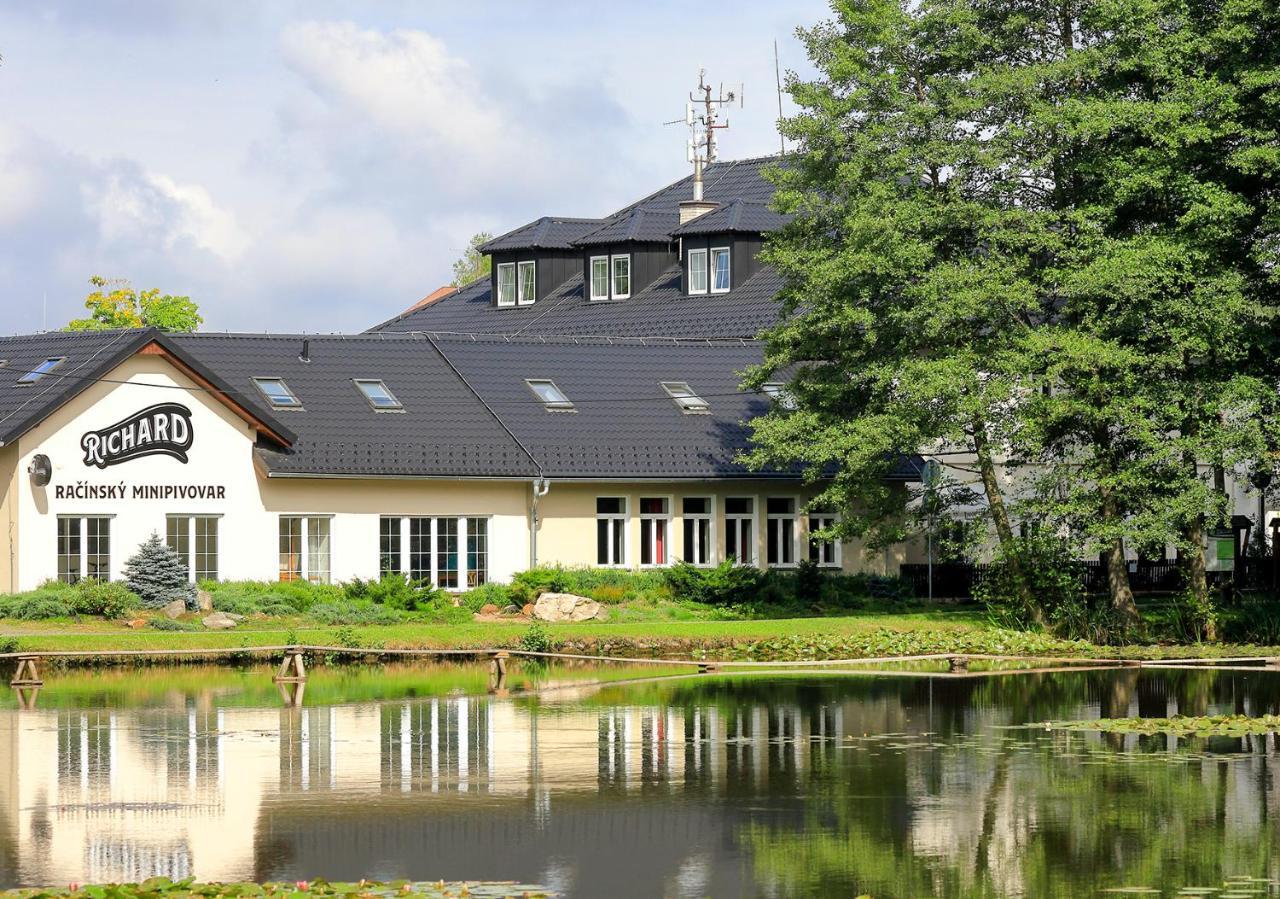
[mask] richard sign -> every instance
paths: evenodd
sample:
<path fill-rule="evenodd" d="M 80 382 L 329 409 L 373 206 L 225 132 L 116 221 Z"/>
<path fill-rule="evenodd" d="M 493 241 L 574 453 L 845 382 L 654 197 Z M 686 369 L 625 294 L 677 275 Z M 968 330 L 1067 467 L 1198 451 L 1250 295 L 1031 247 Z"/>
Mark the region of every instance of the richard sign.
<path fill-rule="evenodd" d="M 177 403 L 163 403 L 148 407 L 121 421 L 106 428 L 85 433 L 81 439 L 85 465 L 101 469 L 148 456 L 161 455 L 172 457 L 184 464 L 188 462 L 187 452 L 194 442 L 190 408 Z"/>

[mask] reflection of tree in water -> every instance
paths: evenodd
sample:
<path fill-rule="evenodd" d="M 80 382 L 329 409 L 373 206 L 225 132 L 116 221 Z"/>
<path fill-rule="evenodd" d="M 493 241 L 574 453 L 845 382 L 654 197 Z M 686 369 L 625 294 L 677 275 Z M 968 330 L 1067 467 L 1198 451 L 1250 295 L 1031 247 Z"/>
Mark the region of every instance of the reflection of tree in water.
<path fill-rule="evenodd" d="M 1166 889 L 1217 883 L 1234 874 L 1277 875 L 1275 823 L 1267 819 L 1280 794 L 1270 783 L 1274 755 L 1262 741 L 1207 744 L 1185 740 L 1173 745 L 1166 737 L 1125 737 L 1124 755 L 1094 734 L 1044 733 L 957 728 L 945 745 L 904 749 L 863 741 L 814 759 L 796 786 L 807 798 L 803 824 L 753 823 L 740 828 L 739 837 L 752 856 L 757 878 L 779 894 L 873 895 L 880 899 L 942 895 L 959 897 L 1088 895 L 1106 886 L 1144 886 Z M 932 718 L 937 732 L 962 719 L 985 721 L 984 710 L 1000 710 L 1017 721 L 1047 720 L 1084 708 L 1122 717 L 1144 705 L 1225 713 L 1241 707 L 1259 715 L 1274 707 L 1280 690 L 1276 677 L 1232 677 L 1198 671 L 1145 674 L 1129 670 L 1065 678 L 1039 674 L 979 681 L 964 703 L 933 693 Z M 919 690 L 903 692 L 908 721 L 920 719 Z M 1259 751 L 1229 758 L 1204 754 L 1207 748 L 1241 753 L 1252 746 Z"/>

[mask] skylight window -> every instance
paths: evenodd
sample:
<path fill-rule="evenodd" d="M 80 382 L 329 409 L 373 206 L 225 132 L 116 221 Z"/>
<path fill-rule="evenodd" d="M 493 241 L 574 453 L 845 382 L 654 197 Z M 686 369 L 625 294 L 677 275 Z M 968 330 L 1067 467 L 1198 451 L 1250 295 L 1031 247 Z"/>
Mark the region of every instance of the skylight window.
<path fill-rule="evenodd" d="M 378 411 L 403 411 L 403 406 L 390 391 L 382 380 L 372 379 L 355 379 L 354 383 L 373 408 Z"/>
<path fill-rule="evenodd" d="M 762 385 L 762 390 L 771 400 L 782 408 L 789 411 L 794 410 L 796 406 L 795 398 L 788 392 L 785 385 L 781 383 L 772 382 Z"/>
<path fill-rule="evenodd" d="M 252 381 L 274 408 L 300 408 L 302 404 L 283 379 L 271 377 L 255 377 Z"/>
<path fill-rule="evenodd" d="M 548 410 L 557 411 L 574 411 L 574 404 L 550 379 L 526 379 L 526 384 Z"/>
<path fill-rule="evenodd" d="M 16 386 L 29 386 L 37 382 L 44 376 L 58 367 L 65 361 L 65 357 L 48 358 L 22 375 L 17 381 Z"/>
<path fill-rule="evenodd" d="M 687 382 L 662 382 L 661 386 L 683 411 L 687 414 L 704 414 L 710 412 L 709 403 L 694 392 Z"/>

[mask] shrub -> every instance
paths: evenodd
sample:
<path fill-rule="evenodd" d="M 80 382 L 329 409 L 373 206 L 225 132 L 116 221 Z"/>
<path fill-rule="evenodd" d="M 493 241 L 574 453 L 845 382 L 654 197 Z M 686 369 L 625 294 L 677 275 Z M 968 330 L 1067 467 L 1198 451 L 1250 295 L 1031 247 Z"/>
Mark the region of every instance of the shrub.
<path fill-rule="evenodd" d="M 675 597 L 684 600 L 716 605 L 740 604 L 763 601 L 766 577 L 762 571 L 750 566 L 738 565 L 729 560 L 713 568 L 700 568 L 681 562 L 663 572 L 667 587 Z M 769 594 L 775 594 L 777 587 L 776 578 L 769 578 Z"/>
<path fill-rule="evenodd" d="M 73 612 L 72 606 L 65 596 L 48 590 L 40 590 L 6 597 L 0 600 L 0 612 L 4 617 L 21 620 L 37 620 L 72 616 Z"/>
<path fill-rule="evenodd" d="M 402 611 L 415 611 L 427 609 L 441 596 L 447 596 L 446 592 L 425 581 L 409 581 L 400 575 L 388 574 L 375 581 L 356 578 L 343 586 L 343 593 L 348 600 L 367 600 L 379 605 Z"/>
<path fill-rule="evenodd" d="M 557 646 L 552 638 L 548 629 L 541 622 L 534 622 L 527 629 L 521 637 L 518 645 L 521 650 L 528 652 L 553 652 Z"/>
<path fill-rule="evenodd" d="M 425 621 L 442 624 L 456 624 L 469 623 L 472 619 L 472 612 L 465 607 L 454 605 L 452 597 L 442 591 L 438 596 L 419 608 L 413 617 Z"/>
<path fill-rule="evenodd" d="M 94 579 L 86 579 L 78 582 L 70 593 L 72 609 L 78 614 L 100 615 L 109 619 L 123 618 L 142 605 L 140 597 L 128 589 L 124 583 L 99 581 Z"/>
<path fill-rule="evenodd" d="M 568 592 L 570 584 L 568 570 L 558 567 L 531 569 L 518 574 L 513 578 L 510 588 L 511 599 L 518 605 L 533 603 L 543 592 Z"/>
<path fill-rule="evenodd" d="M 148 623 L 150 627 L 160 631 L 173 632 L 189 632 L 203 630 L 199 624 L 192 622 L 168 619 L 167 617 L 151 618 Z"/>
<path fill-rule="evenodd" d="M 215 609 L 247 615 L 257 613 L 280 615 L 304 613 L 317 603 L 333 602 L 344 599 L 344 589 L 338 586 L 300 581 L 274 582 L 241 581 L 237 582 L 203 582 L 200 587 L 210 593 Z"/>
<path fill-rule="evenodd" d="M 489 582 L 468 591 L 461 596 L 461 605 L 472 613 L 478 612 L 486 605 L 495 605 L 500 609 L 512 603 L 513 599 L 510 589 L 505 585 Z"/>
<path fill-rule="evenodd" d="M 798 600 L 815 603 L 822 601 L 829 576 L 816 562 L 806 557 L 798 564 L 794 577 L 795 593 Z"/>
<path fill-rule="evenodd" d="M 178 556 L 154 533 L 141 545 L 137 553 L 126 562 L 125 568 L 126 580 L 131 591 L 140 597 L 143 605 L 149 608 L 160 608 L 180 598 L 188 608 L 193 606 L 195 591 L 188 578 L 186 566 Z"/>
<path fill-rule="evenodd" d="M 406 617 L 403 612 L 374 604 L 367 600 L 351 600 L 339 599 L 334 601 L 326 601 L 312 606 L 308 613 L 317 622 L 328 625 L 367 625 L 400 623 Z"/>

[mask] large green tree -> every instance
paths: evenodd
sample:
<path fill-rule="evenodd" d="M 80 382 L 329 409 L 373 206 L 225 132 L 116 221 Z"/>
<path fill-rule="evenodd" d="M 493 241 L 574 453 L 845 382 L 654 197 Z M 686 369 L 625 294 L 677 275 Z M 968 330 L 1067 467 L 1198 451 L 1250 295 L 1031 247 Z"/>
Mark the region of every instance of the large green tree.
<path fill-rule="evenodd" d="M 453 276 L 452 286 L 462 287 L 478 279 L 489 275 L 491 268 L 491 258 L 478 250 L 480 246 L 492 239 L 492 234 L 485 232 L 480 232 L 472 236 L 461 257 L 452 264 Z"/>
<path fill-rule="evenodd" d="M 153 327 L 170 332 L 190 332 L 198 330 L 203 321 L 197 306 L 189 297 L 163 294 L 155 288 L 138 291 L 126 280 L 109 280 L 100 276 L 92 276 L 90 282 L 94 289 L 87 296 L 85 306 L 89 313 L 87 317 L 73 320 L 63 329 L 70 331 L 101 330 L 146 327 Z"/>

